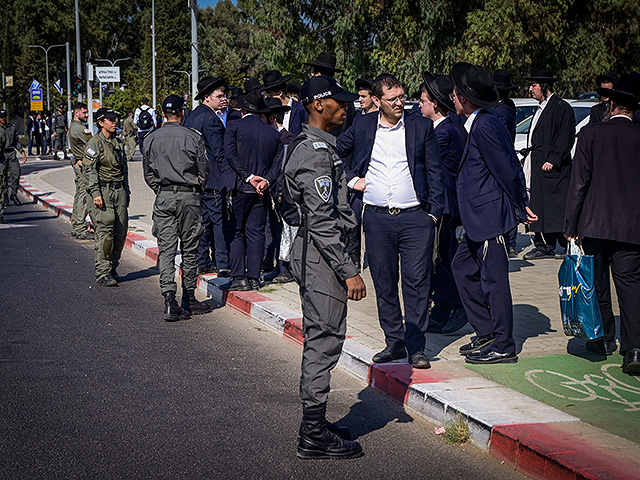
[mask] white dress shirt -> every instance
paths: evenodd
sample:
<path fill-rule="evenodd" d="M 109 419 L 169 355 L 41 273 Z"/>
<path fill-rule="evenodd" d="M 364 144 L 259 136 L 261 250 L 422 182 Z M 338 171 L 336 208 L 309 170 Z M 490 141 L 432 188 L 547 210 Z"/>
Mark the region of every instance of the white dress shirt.
<path fill-rule="evenodd" d="M 288 106 L 292 108 L 289 111 L 285 112 L 283 120 L 283 125 L 288 131 L 289 129 L 291 116 L 291 112 L 293 107 L 293 98 L 289 98 Z"/>
<path fill-rule="evenodd" d="M 465 122 L 464 127 L 468 133 L 470 133 L 473 123 L 474 122 L 477 115 L 482 109 L 483 108 L 479 108 L 469 115 L 469 116 Z"/>
<path fill-rule="evenodd" d="M 544 109 L 548 104 L 549 100 L 553 94 L 552 92 L 544 101 L 540 103 L 534 114 L 533 118 L 530 125 L 529 131 L 527 135 L 527 139 L 526 146 L 527 148 L 531 147 L 531 139 L 532 133 L 535 128 Z M 523 168 L 523 172 L 525 177 L 525 182 L 528 195 L 530 196 L 531 184 L 531 151 L 524 160 Z"/>
<path fill-rule="evenodd" d="M 391 127 L 383 125 L 378 117 L 377 129 L 368 169 L 365 178 L 365 189 L 363 199 L 364 204 L 376 206 L 402 209 L 414 207 L 420 205 L 414 187 L 407 159 L 406 148 L 404 114 L 397 124 Z"/>

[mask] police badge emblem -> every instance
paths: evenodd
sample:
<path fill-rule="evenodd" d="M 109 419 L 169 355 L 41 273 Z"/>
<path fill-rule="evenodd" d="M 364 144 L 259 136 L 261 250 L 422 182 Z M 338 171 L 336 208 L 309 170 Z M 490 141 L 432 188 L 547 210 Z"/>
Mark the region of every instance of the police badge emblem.
<path fill-rule="evenodd" d="M 324 202 L 328 202 L 331 196 L 332 190 L 332 182 L 330 176 L 320 176 L 314 180 L 315 187 L 318 193 Z"/>

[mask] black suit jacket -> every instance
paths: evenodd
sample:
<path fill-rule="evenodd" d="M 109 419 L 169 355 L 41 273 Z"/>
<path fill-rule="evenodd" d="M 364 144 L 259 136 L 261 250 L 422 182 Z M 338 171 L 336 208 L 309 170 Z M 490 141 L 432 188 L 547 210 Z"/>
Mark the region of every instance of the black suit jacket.
<path fill-rule="evenodd" d="M 434 131 L 432 121 L 415 115 L 405 115 L 405 145 L 409 169 L 412 177 L 415 192 L 418 199 L 427 212 L 438 218 L 442 215 L 444 207 L 444 187 L 443 174 L 437 138 Z M 338 137 L 336 151 L 343 159 L 352 154 L 351 166 L 345 169 L 348 181 L 355 177 L 365 177 L 368 169 L 374 144 L 378 124 L 379 112 L 374 112 L 364 115 L 356 115 L 352 125 L 348 130 Z"/>
<path fill-rule="evenodd" d="M 566 208 L 564 233 L 573 236 L 612 240 L 640 245 L 640 188 L 638 188 L 638 175 L 640 171 L 640 130 L 627 118 L 616 117 L 606 122 L 586 125 L 580 132 L 572 171 Z"/>
<path fill-rule="evenodd" d="M 564 214 L 571 170 L 571 152 L 575 139 L 575 118 L 573 108 L 565 101 L 555 94 L 549 98 L 548 104 L 542 112 L 534 130 L 530 134 L 531 144 L 534 149 L 531 153 L 531 209 L 539 216 L 539 220 L 531 225 L 531 230 L 537 232 L 561 232 L 564 225 Z M 542 170 L 542 165 L 547 162 L 553 164 L 553 169 L 547 173 Z"/>

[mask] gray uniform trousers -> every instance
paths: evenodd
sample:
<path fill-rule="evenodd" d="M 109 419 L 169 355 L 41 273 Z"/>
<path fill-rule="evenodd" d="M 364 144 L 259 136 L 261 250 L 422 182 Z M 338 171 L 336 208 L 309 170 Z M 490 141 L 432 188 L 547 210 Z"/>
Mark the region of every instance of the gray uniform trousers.
<path fill-rule="evenodd" d="M 90 199 L 90 215 L 95 227 L 95 274 L 96 280 L 110 274 L 113 269 L 117 268 L 121 254 L 125 244 L 128 227 L 127 195 L 124 187 L 104 186 L 101 190 L 104 205 L 104 209 L 99 209 Z"/>
<path fill-rule="evenodd" d="M 7 173 L 8 180 L 7 193 L 9 197 L 17 194 L 19 190 L 19 182 L 21 174 L 20 162 L 17 157 L 17 153 L 14 149 L 12 152 L 5 152 L 5 160 L 7 164 L 8 171 Z"/>
<path fill-rule="evenodd" d="M 178 191 L 175 186 L 173 191 L 167 190 L 158 191 L 153 209 L 153 226 L 152 233 L 157 239 L 159 254 L 160 286 L 162 294 L 177 291 L 177 285 L 175 281 L 175 259 L 180 239 L 182 260 L 182 287 L 188 290 L 194 290 L 197 286 L 197 256 L 200 238 L 204 231 L 202 224 L 200 202 L 200 194 L 196 192 Z"/>
<path fill-rule="evenodd" d="M 66 156 L 66 131 L 63 129 L 56 129 L 55 132 L 56 132 L 55 141 L 55 154 L 59 151 L 64 151 Z"/>
<path fill-rule="evenodd" d="M 89 207 L 88 201 L 89 202 L 93 203 L 86 189 L 86 181 L 83 172 L 84 165 L 83 167 L 82 161 L 79 161 L 74 164 L 75 184 L 75 189 L 71 222 L 72 224 L 72 233 L 76 235 L 81 235 L 87 231 L 86 218 Z"/>
<path fill-rule="evenodd" d="M 326 404 L 330 388 L 331 370 L 338 364 L 346 334 L 347 298 L 348 293 L 345 281 L 340 280 L 320 254 L 311 241 L 308 241 L 305 278 L 302 278 L 303 268 L 302 263 L 304 240 L 300 234 L 295 240 L 292 248 L 290 270 L 299 285 L 302 302 L 304 343 L 300 385 L 300 395 L 304 407 L 311 407 Z"/>

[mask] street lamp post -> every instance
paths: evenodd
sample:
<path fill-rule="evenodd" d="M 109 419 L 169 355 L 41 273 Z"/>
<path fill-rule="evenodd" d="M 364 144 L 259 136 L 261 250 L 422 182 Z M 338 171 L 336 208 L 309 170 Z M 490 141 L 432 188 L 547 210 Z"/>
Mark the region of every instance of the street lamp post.
<path fill-rule="evenodd" d="M 52 45 L 47 48 L 40 45 L 25 45 L 26 47 L 33 48 L 41 48 L 45 52 L 46 66 L 46 71 L 47 91 L 47 109 L 50 110 L 49 87 L 49 81 L 48 58 L 48 52 L 51 48 L 58 47 L 66 47 L 66 44 L 55 44 L 57 45 Z"/>
<path fill-rule="evenodd" d="M 128 57 L 123 57 L 125 58 L 121 58 L 114 60 L 116 61 L 112 61 L 108 59 L 94 59 L 97 61 L 103 61 L 109 63 L 113 68 L 117 62 L 122 61 L 130 60 L 132 58 Z M 102 84 L 102 83 L 99 79 L 99 83 L 100 89 L 99 87 L 100 93 L 100 105 L 102 106 L 103 99 Z"/>
<path fill-rule="evenodd" d="M 173 70 L 174 73 L 183 73 L 187 75 L 190 89 L 189 94 L 191 97 L 192 100 L 193 98 L 194 93 L 193 89 L 193 85 L 191 81 L 193 72 L 184 71 L 180 70 Z M 203 70 L 198 70 L 198 73 L 205 71 Z"/>

